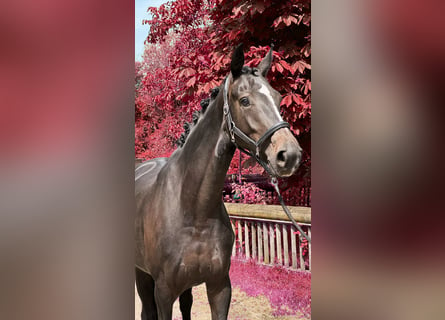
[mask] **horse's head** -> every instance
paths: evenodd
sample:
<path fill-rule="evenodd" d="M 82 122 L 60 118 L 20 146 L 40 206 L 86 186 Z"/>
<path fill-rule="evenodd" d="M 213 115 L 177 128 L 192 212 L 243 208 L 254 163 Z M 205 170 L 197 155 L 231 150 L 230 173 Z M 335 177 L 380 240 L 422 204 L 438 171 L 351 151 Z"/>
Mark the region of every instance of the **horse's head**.
<path fill-rule="evenodd" d="M 285 177 L 292 175 L 298 167 L 301 157 L 302 149 L 289 128 L 288 122 L 284 122 L 280 114 L 280 103 L 282 98 L 278 91 L 272 88 L 265 78 L 270 68 L 272 60 L 272 48 L 258 66 L 252 69 L 244 65 L 244 56 L 242 44 L 234 50 L 231 65 L 231 75 L 227 78 L 224 91 L 225 105 L 225 113 L 227 117 L 229 134 L 238 146 L 246 150 L 269 167 L 274 175 Z"/>

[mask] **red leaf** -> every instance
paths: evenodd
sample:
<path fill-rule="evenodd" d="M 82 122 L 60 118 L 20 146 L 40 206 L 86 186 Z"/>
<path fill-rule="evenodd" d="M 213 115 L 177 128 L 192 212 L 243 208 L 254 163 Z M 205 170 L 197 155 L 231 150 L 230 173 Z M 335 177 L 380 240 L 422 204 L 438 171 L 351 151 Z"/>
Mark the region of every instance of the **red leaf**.
<path fill-rule="evenodd" d="M 182 70 L 180 74 L 179 73 L 180 78 L 182 76 L 188 77 L 196 73 L 194 69 L 190 68 L 185 68 L 187 69 Z"/>
<path fill-rule="evenodd" d="M 295 62 L 293 66 L 293 68 L 294 68 L 300 72 L 298 73 L 303 73 L 305 69 L 311 69 L 311 65 L 308 64 L 302 60 L 298 60 L 300 61 Z"/>
<path fill-rule="evenodd" d="M 293 74 L 294 72 L 295 74 L 295 69 L 290 66 L 285 60 L 281 60 L 280 62 L 282 66 Z"/>
<path fill-rule="evenodd" d="M 307 14 L 306 13 L 303 17 L 303 22 L 305 25 L 309 25 L 311 20 L 311 16 Z"/>
<path fill-rule="evenodd" d="M 304 46 L 301 50 L 301 52 L 305 57 L 309 57 L 311 54 L 311 47 L 309 43 L 308 44 Z"/>
<path fill-rule="evenodd" d="M 193 77 L 187 81 L 186 86 L 189 87 L 193 87 L 196 82 L 196 77 Z"/>
<path fill-rule="evenodd" d="M 284 17 L 283 20 L 286 25 L 286 26 L 290 26 L 291 22 L 290 17 Z"/>
<path fill-rule="evenodd" d="M 282 22 L 282 18 L 281 16 L 277 18 L 276 18 L 273 23 L 272 26 L 276 27 Z"/>
<path fill-rule="evenodd" d="M 281 103 L 282 107 L 284 105 L 288 107 L 289 107 L 289 106 L 292 102 L 292 96 L 290 95 L 288 95 L 284 97 Z"/>
<path fill-rule="evenodd" d="M 295 94 L 291 93 L 293 94 L 291 94 L 293 99 L 295 102 L 295 103 L 299 104 L 303 103 L 303 101 L 299 95 Z"/>
<path fill-rule="evenodd" d="M 312 90 L 311 89 L 311 84 L 310 80 L 307 80 L 304 85 L 303 88 L 304 92 L 303 90 L 304 94 L 308 94 L 308 91 Z"/>

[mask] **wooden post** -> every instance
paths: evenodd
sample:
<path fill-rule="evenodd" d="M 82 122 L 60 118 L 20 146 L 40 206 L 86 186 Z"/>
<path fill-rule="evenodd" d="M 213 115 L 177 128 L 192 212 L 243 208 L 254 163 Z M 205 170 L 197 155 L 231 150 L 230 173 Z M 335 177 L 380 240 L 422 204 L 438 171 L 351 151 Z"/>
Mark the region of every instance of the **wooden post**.
<path fill-rule="evenodd" d="M 277 224 L 275 226 L 276 239 L 277 249 L 277 254 L 278 262 L 281 266 L 283 261 L 282 256 L 282 248 L 281 233 L 280 226 L 281 225 Z"/>
<path fill-rule="evenodd" d="M 305 270 L 305 264 L 303 255 L 302 242 L 302 238 L 301 234 L 299 235 L 298 236 L 299 249 L 300 263 L 300 270 Z"/>
<path fill-rule="evenodd" d="M 242 171 L 241 173 L 242 167 L 242 155 L 241 151 L 238 151 L 239 155 L 239 165 L 238 180 L 238 184 L 242 185 Z"/>
<path fill-rule="evenodd" d="M 288 238 L 287 225 L 285 224 L 282 225 L 283 231 L 283 242 L 284 260 L 284 266 L 287 267 L 289 266 L 289 253 L 288 242 Z"/>
<path fill-rule="evenodd" d="M 251 224 L 251 230 L 252 248 L 252 257 L 254 258 L 258 257 L 257 256 L 256 250 L 257 252 L 256 246 L 256 242 L 257 238 L 256 233 L 256 224 L 257 223 L 253 222 Z"/>
<path fill-rule="evenodd" d="M 269 240 L 268 233 L 267 224 L 265 223 L 263 223 L 263 232 L 264 250 L 264 263 L 269 264 L 269 253 L 268 238 Z"/>
<path fill-rule="evenodd" d="M 236 236 L 235 239 L 232 249 L 232 256 L 233 258 L 236 254 Z M 234 234 L 236 234 L 235 231 L 235 227 L 233 222 L 231 219 L 231 223 Z"/>
<path fill-rule="evenodd" d="M 270 263 L 273 264 L 275 263 L 275 255 L 274 234 L 274 230 L 273 225 L 271 222 L 269 225 L 269 234 L 270 242 L 269 240 L 270 246 Z"/>
<path fill-rule="evenodd" d="M 262 227 L 262 222 L 257 222 L 257 231 L 258 249 L 258 261 L 259 263 L 263 263 L 263 246 Z"/>
<path fill-rule="evenodd" d="M 248 222 L 246 221 L 244 221 L 244 233 L 245 255 L 248 260 L 250 257 L 250 250 L 249 237 L 249 233 Z"/>
<path fill-rule="evenodd" d="M 308 247 L 309 263 L 309 271 L 311 271 L 311 242 L 308 243 Z M 309 226 L 308 229 L 308 236 L 311 240 L 312 239 L 311 236 L 311 226 Z"/>
<path fill-rule="evenodd" d="M 291 243 L 292 261 L 292 267 L 293 269 L 297 269 L 297 254 L 296 241 L 296 237 L 297 235 L 295 234 L 296 230 L 297 229 L 293 226 L 291 226 Z"/>
<path fill-rule="evenodd" d="M 242 252 L 242 233 L 241 220 L 238 220 L 238 239 L 239 247 L 238 252 L 241 256 Z"/>

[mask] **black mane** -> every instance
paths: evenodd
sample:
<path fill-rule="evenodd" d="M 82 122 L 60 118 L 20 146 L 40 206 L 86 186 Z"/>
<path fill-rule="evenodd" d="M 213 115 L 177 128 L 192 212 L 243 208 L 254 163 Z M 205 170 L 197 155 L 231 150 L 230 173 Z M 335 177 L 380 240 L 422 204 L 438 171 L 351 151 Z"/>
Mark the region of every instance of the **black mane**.
<path fill-rule="evenodd" d="M 185 144 L 187 138 L 194 126 L 198 121 L 199 119 L 205 112 L 210 103 L 216 98 L 219 92 L 220 88 L 216 87 L 211 90 L 210 98 L 208 98 L 201 100 L 200 105 L 201 105 L 201 109 L 202 110 L 193 112 L 192 117 L 192 122 L 185 122 L 183 126 L 183 127 L 185 131 L 181 134 L 180 138 L 176 141 L 176 145 L 180 148 Z"/>

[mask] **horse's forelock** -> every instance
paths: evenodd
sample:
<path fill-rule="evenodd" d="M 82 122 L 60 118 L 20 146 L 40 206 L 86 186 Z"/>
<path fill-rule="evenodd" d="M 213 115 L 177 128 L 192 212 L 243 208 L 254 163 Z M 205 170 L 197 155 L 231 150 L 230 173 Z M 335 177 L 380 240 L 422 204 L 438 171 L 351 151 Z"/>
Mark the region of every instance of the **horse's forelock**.
<path fill-rule="evenodd" d="M 252 68 L 248 66 L 243 66 L 241 73 L 244 74 L 248 75 L 251 74 L 249 75 L 259 76 L 259 75 L 258 71 L 259 72 L 258 68 Z"/>

